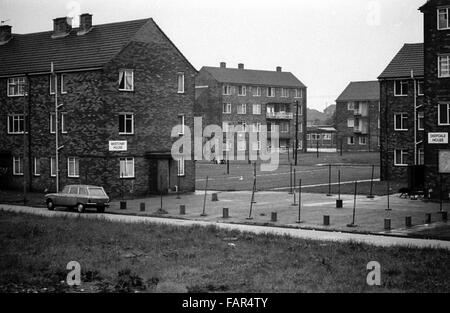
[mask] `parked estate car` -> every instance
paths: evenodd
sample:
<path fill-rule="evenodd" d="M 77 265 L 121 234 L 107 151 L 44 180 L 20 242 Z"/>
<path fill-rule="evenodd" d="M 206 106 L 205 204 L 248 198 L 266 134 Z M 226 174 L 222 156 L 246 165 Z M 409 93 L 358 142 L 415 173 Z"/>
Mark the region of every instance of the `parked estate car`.
<path fill-rule="evenodd" d="M 63 188 L 62 192 L 49 194 L 45 195 L 46 202 L 48 210 L 54 210 L 54 208 L 59 206 L 63 207 L 74 208 L 80 213 L 84 212 L 86 208 L 96 208 L 98 213 L 103 213 L 108 205 L 109 207 L 109 198 L 103 188 L 104 187 L 85 185 L 68 185 Z"/>

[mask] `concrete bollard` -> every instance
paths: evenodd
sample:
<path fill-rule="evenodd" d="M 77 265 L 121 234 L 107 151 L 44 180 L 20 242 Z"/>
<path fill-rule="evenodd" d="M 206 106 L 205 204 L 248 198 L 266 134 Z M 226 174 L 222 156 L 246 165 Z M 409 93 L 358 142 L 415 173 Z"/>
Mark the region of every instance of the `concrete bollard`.
<path fill-rule="evenodd" d="M 223 208 L 223 218 L 225 219 L 229 218 L 229 208 Z"/>
<path fill-rule="evenodd" d="M 442 217 L 442 221 L 447 222 L 448 220 L 448 213 L 445 211 L 444 211 L 441 213 Z"/>
<path fill-rule="evenodd" d="M 277 212 L 272 212 L 271 215 L 271 221 L 273 222 L 277 222 Z"/>
<path fill-rule="evenodd" d="M 426 213 L 426 218 L 425 222 L 426 224 L 430 224 L 431 222 L 431 213 Z"/>
<path fill-rule="evenodd" d="M 391 230 L 391 219 L 385 219 L 384 222 L 384 229 L 387 230 Z"/>
<path fill-rule="evenodd" d="M 141 212 L 145 212 L 146 208 L 145 207 L 145 203 L 140 203 L 140 210 Z"/>
<path fill-rule="evenodd" d="M 218 194 L 217 193 L 213 193 L 212 196 L 211 202 L 212 201 L 214 202 L 219 201 L 218 198 Z"/>
<path fill-rule="evenodd" d="M 408 228 L 412 227 L 412 218 L 411 216 L 407 216 L 405 219 L 405 226 Z"/>
<path fill-rule="evenodd" d="M 338 199 L 337 201 L 336 199 L 336 208 L 343 208 L 343 201 L 342 199 Z"/>
<path fill-rule="evenodd" d="M 323 225 L 328 226 L 330 225 L 330 216 L 328 215 L 324 215 L 323 218 Z"/>
<path fill-rule="evenodd" d="M 180 205 L 180 215 L 185 215 L 186 213 L 186 209 L 185 205 Z"/>
<path fill-rule="evenodd" d="M 126 210 L 127 208 L 127 202 L 125 201 L 120 201 L 120 210 Z"/>

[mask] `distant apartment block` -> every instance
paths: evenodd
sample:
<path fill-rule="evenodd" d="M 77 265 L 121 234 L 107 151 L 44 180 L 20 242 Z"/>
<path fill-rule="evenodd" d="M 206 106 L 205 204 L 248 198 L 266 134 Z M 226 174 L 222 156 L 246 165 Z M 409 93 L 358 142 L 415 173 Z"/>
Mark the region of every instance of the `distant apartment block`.
<path fill-rule="evenodd" d="M 364 81 L 360 82 L 351 82 L 336 100 L 336 115 L 335 122 L 337 134 L 337 146 L 344 151 L 359 151 L 364 152 L 379 151 L 380 143 L 379 137 L 380 129 L 380 90 L 378 81 Z"/>
<path fill-rule="evenodd" d="M 326 125 L 322 126 L 319 125 L 307 126 L 307 148 L 311 150 L 312 149 L 337 149 L 337 144 L 336 129 L 332 126 L 328 126 Z"/>
<path fill-rule="evenodd" d="M 234 139 L 234 151 L 244 151 L 248 155 L 249 149 L 260 150 L 260 143 L 248 144 L 249 132 L 260 132 L 261 125 L 267 125 L 268 135 L 268 146 L 272 146 L 270 131 L 275 124 L 279 127 L 279 146 L 274 148 L 286 149 L 295 147 L 295 139 L 296 123 L 298 119 L 298 149 L 306 149 L 306 121 L 307 87 L 291 73 L 282 71 L 282 67 L 277 67 L 275 71 L 251 70 L 245 69 L 243 64 L 239 64 L 237 68 L 228 68 L 223 61 L 219 67 L 202 67 L 196 79 L 196 102 L 195 115 L 204 117 L 204 124 L 220 124 L 225 131 L 230 126 L 241 126 L 242 131 Z M 231 142 L 225 142 L 225 149 L 230 149 Z"/>

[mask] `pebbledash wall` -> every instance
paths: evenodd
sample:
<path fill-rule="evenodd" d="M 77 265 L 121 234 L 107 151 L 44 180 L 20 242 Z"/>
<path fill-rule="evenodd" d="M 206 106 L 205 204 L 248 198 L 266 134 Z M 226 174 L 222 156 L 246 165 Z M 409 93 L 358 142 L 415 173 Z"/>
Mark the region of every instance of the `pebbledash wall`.
<path fill-rule="evenodd" d="M 175 47 L 154 22 L 150 19 L 120 53 L 98 70 L 74 72 L 62 72 L 67 93 L 58 95 L 58 102 L 64 104 L 59 110 L 65 114 L 65 125 L 68 133 L 59 133 L 61 149 L 59 154 L 60 188 L 67 184 L 90 184 L 104 186 L 109 194 L 116 196 L 122 193 L 140 195 L 159 192 L 160 185 L 158 168 L 160 160 L 168 161 L 169 173 L 163 189 L 172 189 L 180 183 L 181 191 L 195 191 L 195 167 L 193 161 L 185 161 L 185 175 L 178 177 L 178 163 L 170 158 L 170 149 L 176 138 L 171 138 L 172 127 L 180 123 L 180 114 L 184 116 L 186 126 L 193 128 L 193 113 L 195 97 L 195 76 L 197 72 Z M 50 75 L 29 76 L 29 96 L 7 97 L 7 77 L 0 78 L 0 164 L 4 169 L 0 184 L 1 188 L 23 189 L 24 175 L 13 175 L 13 157 L 24 157 L 24 137 L 27 151 L 24 160 L 24 170 L 28 188 L 35 191 L 55 191 L 56 178 L 50 175 L 50 158 L 55 156 L 55 134 L 50 133 L 50 115 L 54 110 L 54 96 L 49 93 Z M 7 134 L 8 114 L 23 114 L 24 106 L 28 116 L 27 136 L 20 134 Z M 134 73 L 134 91 L 119 91 L 118 78 L 120 69 L 132 69 Z M 134 135 L 119 135 L 119 113 L 132 113 L 134 117 Z M 135 166 L 135 178 L 120 179 L 120 159 L 124 157 L 134 158 Z M 70 156 L 79 158 L 79 178 L 70 178 L 67 174 L 67 160 Z M 109 140 L 127 141 L 128 148 L 127 152 L 109 152 Z M 178 73 L 183 73 L 185 81 L 184 93 L 178 93 Z M 40 174 L 34 175 L 34 158 L 40 159 Z"/>

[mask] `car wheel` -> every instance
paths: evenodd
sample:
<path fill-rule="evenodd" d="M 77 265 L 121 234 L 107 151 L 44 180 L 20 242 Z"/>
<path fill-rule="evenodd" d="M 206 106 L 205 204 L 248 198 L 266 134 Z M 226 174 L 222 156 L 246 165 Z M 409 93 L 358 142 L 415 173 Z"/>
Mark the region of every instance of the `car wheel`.
<path fill-rule="evenodd" d="M 104 213 L 105 211 L 105 206 L 100 206 L 98 207 L 97 208 L 97 212 L 100 213 Z"/>
<path fill-rule="evenodd" d="M 76 208 L 78 212 L 79 213 L 83 213 L 85 210 L 85 208 L 83 204 L 79 203 L 76 207 Z"/>
<path fill-rule="evenodd" d="M 53 211 L 55 207 L 54 208 L 54 204 L 53 201 L 49 199 L 48 201 L 47 199 L 47 206 L 48 210 Z"/>

